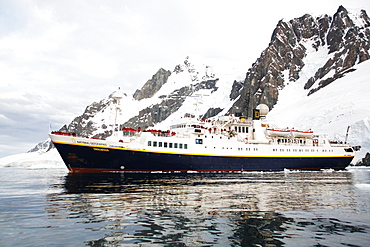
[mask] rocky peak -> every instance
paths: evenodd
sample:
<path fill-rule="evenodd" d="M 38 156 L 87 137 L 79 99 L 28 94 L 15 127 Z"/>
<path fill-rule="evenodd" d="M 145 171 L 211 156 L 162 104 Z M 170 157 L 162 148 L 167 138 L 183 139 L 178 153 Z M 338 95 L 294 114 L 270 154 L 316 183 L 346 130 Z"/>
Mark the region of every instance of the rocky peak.
<path fill-rule="evenodd" d="M 286 21 L 283 20 L 279 21 L 272 35 L 269 45 L 261 54 L 261 55 L 248 71 L 241 90 L 238 84 L 234 84 L 238 89 L 234 90 L 233 98 L 240 96 L 229 111 L 231 113 L 236 113 L 239 109 L 243 109 L 241 113 L 246 116 L 250 115 L 252 109 L 262 103 L 267 104 L 271 109 L 276 104 L 280 90 L 288 83 L 293 83 L 299 79 L 301 70 L 305 66 L 304 59 L 307 55 L 308 50 L 318 51 L 319 48 L 324 48 L 328 50 L 328 58 L 327 62 L 323 64 L 305 84 L 303 88 L 309 90 L 308 95 L 313 93 L 349 72 L 353 71 L 352 67 L 357 63 L 361 63 L 369 58 L 370 23 L 369 18 L 364 10 L 359 13 L 354 14 L 350 13 L 341 5 L 333 17 L 326 15 L 316 17 L 306 14 L 301 17 Z M 239 91 L 239 95 L 234 94 Z"/>
<path fill-rule="evenodd" d="M 157 73 L 152 76 L 152 79 L 148 80 L 140 90 L 136 90 L 136 91 L 133 96 L 135 100 L 141 100 L 146 98 L 150 98 L 166 83 L 168 78 L 171 74 L 171 72 L 162 68 L 160 68 L 157 72 Z"/>
<path fill-rule="evenodd" d="M 191 55 L 193 56 L 187 56 L 182 64 L 177 64 L 174 70 L 174 73 L 180 73 L 186 71 L 188 72 L 192 81 L 195 82 L 211 80 L 215 80 L 215 74 L 213 71 L 213 67 L 198 61 L 196 61 L 200 58 L 195 55 Z"/>
<path fill-rule="evenodd" d="M 145 129 L 163 121 L 180 108 L 188 96 L 192 95 L 196 92 L 202 89 L 210 89 L 214 91 L 218 89 L 216 86 L 218 79 L 213 80 L 202 81 L 193 85 L 185 86 L 175 90 L 168 95 L 164 95 L 160 97 L 161 101 L 159 103 L 151 105 L 139 111 L 137 115 L 129 119 L 129 120 L 121 125 L 125 127 L 138 128 Z"/>

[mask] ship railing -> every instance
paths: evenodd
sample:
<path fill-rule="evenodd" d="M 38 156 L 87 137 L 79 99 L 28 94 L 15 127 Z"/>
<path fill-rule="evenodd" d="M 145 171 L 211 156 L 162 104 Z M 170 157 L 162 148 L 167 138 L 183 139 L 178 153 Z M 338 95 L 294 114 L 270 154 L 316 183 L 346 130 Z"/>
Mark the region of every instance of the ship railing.
<path fill-rule="evenodd" d="M 77 135 L 76 133 L 72 133 L 61 131 L 52 131 L 51 134 L 58 135 L 67 136 L 71 136 L 76 137 Z"/>

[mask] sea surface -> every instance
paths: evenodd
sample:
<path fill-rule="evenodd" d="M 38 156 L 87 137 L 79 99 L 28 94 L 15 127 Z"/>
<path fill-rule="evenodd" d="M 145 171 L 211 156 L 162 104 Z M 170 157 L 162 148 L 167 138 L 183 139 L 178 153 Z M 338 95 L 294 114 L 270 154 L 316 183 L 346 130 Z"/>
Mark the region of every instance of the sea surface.
<path fill-rule="evenodd" d="M 123 173 L 97 174 L 69 174 L 66 169 L 58 168 L 37 169 L 4 167 L 0 169 L 0 246 L 370 246 L 370 168 L 362 168 L 339 172 L 330 171 L 312 172 L 272 172 L 228 173 L 127 174 Z"/>

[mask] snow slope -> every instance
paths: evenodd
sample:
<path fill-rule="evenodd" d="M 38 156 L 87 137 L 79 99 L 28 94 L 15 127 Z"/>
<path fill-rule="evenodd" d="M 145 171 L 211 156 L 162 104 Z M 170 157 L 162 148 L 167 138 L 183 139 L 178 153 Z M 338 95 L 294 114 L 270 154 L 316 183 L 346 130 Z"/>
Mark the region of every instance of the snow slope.
<path fill-rule="evenodd" d="M 304 75 L 312 75 L 310 71 L 321 64 L 316 61 L 322 61 L 321 56 L 326 53 L 317 52 L 309 54 L 306 58 L 307 66 L 304 67 L 301 73 L 301 78 L 295 82 L 288 83 L 285 88 L 280 91 L 278 102 L 267 116 L 268 119 L 275 122 L 277 126 L 300 128 L 307 129 L 311 128 L 316 132 L 325 133 L 332 139 L 344 140 L 345 138 L 347 127 L 350 126 L 348 141 L 352 144 L 362 146 L 362 151 L 356 157 L 357 160 L 361 158 L 368 152 L 370 152 L 370 112 L 369 81 L 370 61 L 366 61 L 355 66 L 356 71 L 349 73 L 313 94 L 309 96 L 307 96 L 309 90 L 304 90 L 303 87 L 308 78 Z M 309 61 L 312 61 L 310 65 Z"/>
<path fill-rule="evenodd" d="M 53 149 L 48 152 L 35 152 L 19 154 L 8 156 L 0 159 L 0 167 L 23 167 L 28 169 L 51 168 L 62 168 L 68 171 L 64 163 L 56 149 Z"/>

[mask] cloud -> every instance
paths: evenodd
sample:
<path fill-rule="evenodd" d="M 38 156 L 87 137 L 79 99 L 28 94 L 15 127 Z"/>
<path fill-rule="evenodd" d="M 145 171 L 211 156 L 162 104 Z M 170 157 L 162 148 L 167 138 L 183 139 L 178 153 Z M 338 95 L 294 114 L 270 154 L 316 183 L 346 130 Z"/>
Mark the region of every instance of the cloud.
<path fill-rule="evenodd" d="M 268 44 L 273 30 L 280 19 L 298 17 L 308 12 L 334 14 L 341 2 L 335 0 L 311 2 L 305 5 L 289 0 L 267 2 L 263 1 L 252 2 L 232 0 L 228 1 L 165 0 L 153 1 L 119 0 L 105 1 L 101 0 L 55 1 L 34 0 L 30 1 L 0 1 L 0 127 L 1 145 L 9 147 L 0 149 L 0 157 L 17 152 L 25 152 L 38 142 L 46 138 L 50 121 L 55 129 L 69 123 L 75 116 L 82 114 L 86 106 L 105 97 L 119 87 L 131 94 L 146 82 L 161 67 L 171 70 L 190 53 L 196 53 L 208 57 L 221 57 L 241 61 L 247 70 Z M 351 1 L 349 8 L 359 8 L 370 9 L 369 1 Z"/>

